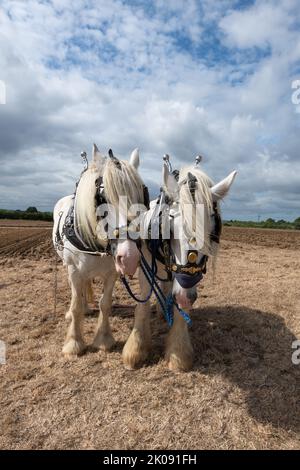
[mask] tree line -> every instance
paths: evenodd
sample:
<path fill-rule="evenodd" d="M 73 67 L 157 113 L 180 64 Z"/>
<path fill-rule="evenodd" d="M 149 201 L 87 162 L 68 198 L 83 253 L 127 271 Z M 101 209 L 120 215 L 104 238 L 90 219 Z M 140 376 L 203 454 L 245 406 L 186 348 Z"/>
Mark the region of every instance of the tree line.
<path fill-rule="evenodd" d="M 19 219 L 36 220 L 53 221 L 53 213 L 51 212 L 44 212 L 38 211 L 37 207 L 28 207 L 25 211 L 19 210 L 10 210 L 0 209 L 0 219 Z"/>
<path fill-rule="evenodd" d="M 251 221 L 246 221 L 232 220 L 224 221 L 224 225 L 226 226 L 249 227 L 260 228 L 287 229 L 291 229 L 300 230 L 300 216 L 291 222 L 282 219 L 278 220 L 271 218 L 257 222 Z"/>

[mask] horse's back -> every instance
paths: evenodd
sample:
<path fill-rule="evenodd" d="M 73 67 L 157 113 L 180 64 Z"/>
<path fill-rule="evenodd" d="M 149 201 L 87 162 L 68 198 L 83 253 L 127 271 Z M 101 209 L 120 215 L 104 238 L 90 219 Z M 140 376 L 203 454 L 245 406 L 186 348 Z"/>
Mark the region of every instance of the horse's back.
<path fill-rule="evenodd" d="M 55 205 L 53 212 L 53 220 L 54 220 L 52 236 L 54 246 L 57 251 L 56 242 L 58 232 L 61 237 L 62 235 L 62 228 L 64 224 L 65 219 L 72 204 L 73 196 L 74 195 L 69 195 L 60 199 Z"/>
<path fill-rule="evenodd" d="M 68 211 L 71 206 L 73 197 L 73 195 L 68 195 L 58 200 L 54 207 L 53 215 L 54 221 L 54 225 L 59 220 L 60 214 L 61 212 L 66 213 L 64 212 Z"/>

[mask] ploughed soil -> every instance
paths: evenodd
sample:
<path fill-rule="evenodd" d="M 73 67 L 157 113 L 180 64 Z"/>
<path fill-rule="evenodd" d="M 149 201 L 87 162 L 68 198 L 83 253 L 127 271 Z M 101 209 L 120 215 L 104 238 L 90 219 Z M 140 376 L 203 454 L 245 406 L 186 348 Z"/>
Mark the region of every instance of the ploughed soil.
<path fill-rule="evenodd" d="M 68 361 L 61 354 L 67 323 L 64 317 L 70 297 L 65 269 L 60 262 L 56 264 L 51 243 L 51 224 L 28 221 L 0 221 L 0 291 L 1 295 L 0 336 L 6 347 L 6 364 L 0 364 L 0 449 L 234 449 L 300 449 L 300 365 L 292 364 L 292 344 L 300 335 L 300 232 L 225 227 L 214 281 L 211 267 L 199 287 L 199 294 L 192 317 L 193 324 L 190 330 L 195 353 L 194 367 L 189 373 L 174 373 L 169 371 L 164 360 L 164 344 L 168 329 L 165 321 L 152 310 L 152 350 L 146 365 L 134 371 L 124 370 L 121 357 L 122 348 L 132 328 L 134 304 L 120 284 L 116 285 L 111 325 L 117 344 L 111 353 L 89 352 L 82 356 Z M 92 314 L 84 318 L 84 334 L 87 343 L 91 343 L 96 325 L 97 310 L 95 302 Z M 101 282 L 94 280 L 95 299 L 100 298 Z"/>

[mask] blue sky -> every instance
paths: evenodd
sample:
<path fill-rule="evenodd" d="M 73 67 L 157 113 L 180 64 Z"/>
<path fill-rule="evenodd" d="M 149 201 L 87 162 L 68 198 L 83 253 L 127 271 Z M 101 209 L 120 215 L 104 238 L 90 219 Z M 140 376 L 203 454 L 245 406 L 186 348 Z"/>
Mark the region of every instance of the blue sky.
<path fill-rule="evenodd" d="M 51 209 L 58 198 L 72 192 L 81 168 L 80 153 L 83 149 L 90 153 L 94 141 L 104 154 L 111 146 L 120 157 L 127 158 L 133 148 L 140 147 L 142 175 L 155 195 L 161 180 L 162 154 L 170 153 L 174 167 L 192 163 L 198 153 L 204 154 L 203 168 L 215 182 L 237 168 L 238 176 L 231 193 L 223 206 L 224 217 L 250 219 L 271 217 L 293 219 L 300 215 L 299 107 L 292 100 L 292 82 L 300 78 L 300 15 L 298 2 L 294 0 L 209 1 L 177 0 L 172 1 L 68 0 L 1 0 L 0 8 L 0 78 L 6 85 L 6 105 L 0 104 L 0 156 L 2 163 L 0 182 L 0 207 L 22 209 L 34 204 L 41 209 Z"/>

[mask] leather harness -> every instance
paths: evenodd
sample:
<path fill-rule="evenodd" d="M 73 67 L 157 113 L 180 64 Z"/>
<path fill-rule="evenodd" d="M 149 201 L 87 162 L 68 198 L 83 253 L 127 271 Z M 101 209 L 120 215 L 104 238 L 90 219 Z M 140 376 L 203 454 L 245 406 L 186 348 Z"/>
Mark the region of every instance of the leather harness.
<path fill-rule="evenodd" d="M 112 255 L 111 240 L 117 240 L 126 230 L 129 236 L 129 231 L 127 231 L 128 225 L 123 227 L 117 228 L 113 231 L 114 238 L 108 240 L 107 246 L 104 246 L 95 240 L 96 248 L 90 247 L 85 240 L 78 236 L 78 231 L 76 230 L 75 205 L 75 197 L 79 181 L 78 180 L 73 197 L 73 202 L 66 217 L 62 230 L 63 236 L 74 246 L 80 251 L 93 255 L 105 254 Z M 103 181 L 103 177 L 99 176 L 95 182 L 96 189 L 95 200 L 95 210 L 101 205 L 107 203 L 107 200 L 105 196 Z M 147 186 L 143 185 L 143 194 L 144 204 L 147 209 L 149 209 L 150 203 L 149 192 Z M 61 218 L 63 214 L 61 213 L 56 232 L 56 240 L 59 245 L 63 245 L 63 240 L 59 232 Z M 108 232 L 108 226 L 106 226 L 104 231 Z M 97 216 L 97 220 L 103 218 Z"/>
<path fill-rule="evenodd" d="M 175 255 L 172 251 L 170 239 L 163 239 L 162 232 L 162 211 L 159 215 L 159 240 L 151 240 L 151 223 L 148 229 L 149 236 L 146 241 L 146 245 L 150 253 L 154 256 L 157 261 L 164 265 L 167 275 L 167 279 L 161 279 L 156 276 L 160 281 L 171 281 L 174 275 L 181 285 L 185 284 L 191 287 L 200 281 L 206 272 L 206 266 L 208 259 L 208 255 L 203 255 L 197 264 L 198 252 L 195 250 L 189 250 L 187 256 L 188 262 L 183 265 L 176 263 Z M 119 239 L 121 235 L 126 232 L 130 239 L 130 232 L 127 226 L 116 228 L 113 232 L 114 237 L 108 241 L 107 246 L 104 246 L 97 243 L 97 248 L 90 247 L 86 241 L 79 238 L 78 233 L 75 226 L 76 220 L 74 216 L 74 205 L 76 189 L 73 198 L 73 203 L 68 212 L 62 231 L 67 240 L 80 251 L 93 255 L 105 254 L 112 255 L 111 241 Z M 210 235 L 210 242 L 219 243 L 222 229 L 222 223 L 218 208 L 217 202 L 213 202 L 213 209 L 214 227 Z M 96 187 L 95 202 L 95 208 L 107 202 L 104 188 L 102 175 L 95 182 Z M 187 180 L 192 197 L 195 201 L 195 193 L 197 182 L 197 178 L 189 172 Z M 143 189 L 144 205 L 149 209 L 150 203 L 149 194 L 147 186 L 143 185 Z M 62 214 L 61 213 L 57 228 L 56 237 L 58 243 L 62 245 L 63 241 L 59 231 L 60 222 Z M 167 194 L 163 193 L 165 204 L 170 205 L 172 202 Z M 177 180 L 179 176 L 178 170 L 174 170 L 173 174 Z M 134 239 L 140 249 L 140 239 Z M 158 203 L 161 197 L 161 195 L 156 202 Z M 108 226 L 104 229 L 108 232 Z M 78 182 L 75 186 L 77 190 Z"/>
<path fill-rule="evenodd" d="M 167 279 L 158 279 L 161 281 L 171 281 L 174 276 L 183 287 L 191 287 L 199 282 L 206 273 L 206 266 L 208 259 L 208 255 L 203 255 L 198 263 L 196 261 L 198 257 L 198 250 L 189 250 L 187 254 L 187 263 L 183 265 L 176 262 L 175 256 L 172 251 L 170 239 L 163 239 L 162 232 L 162 213 L 160 213 L 159 230 L 159 240 L 151 240 L 150 235 L 146 242 L 148 249 L 153 256 L 154 254 L 157 261 L 164 265 L 167 275 Z M 222 230 L 222 220 L 218 208 L 217 201 L 213 201 L 213 211 L 212 216 L 214 220 L 213 229 L 210 235 L 210 241 L 219 244 Z M 193 200 L 195 201 L 195 194 L 197 183 L 197 178 L 190 173 L 188 173 L 187 180 Z M 167 194 L 164 193 L 161 187 L 161 192 L 163 195 L 165 204 L 170 205 L 172 202 Z M 173 174 L 177 182 L 179 178 L 179 171 L 174 169 Z M 151 232 L 151 224 L 149 227 L 149 235 Z M 157 201 L 157 204 L 160 200 L 160 196 Z"/>

